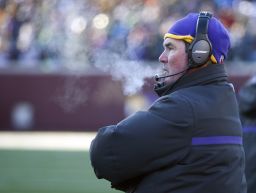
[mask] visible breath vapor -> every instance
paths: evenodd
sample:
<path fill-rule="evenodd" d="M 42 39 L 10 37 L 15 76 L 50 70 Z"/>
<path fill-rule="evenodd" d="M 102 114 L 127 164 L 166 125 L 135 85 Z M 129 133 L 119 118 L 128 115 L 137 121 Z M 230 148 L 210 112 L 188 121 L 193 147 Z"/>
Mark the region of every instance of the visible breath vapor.
<path fill-rule="evenodd" d="M 140 91 L 145 83 L 145 79 L 148 78 L 153 78 L 156 73 L 160 72 L 160 69 L 153 65 L 146 64 L 145 62 L 133 61 L 124 60 L 122 57 L 117 54 L 112 53 L 107 51 L 104 51 L 106 52 L 101 53 L 96 57 L 95 64 L 96 67 L 105 72 L 110 73 L 113 79 L 114 80 L 118 80 L 122 82 L 124 95 L 132 95 Z"/>
<path fill-rule="evenodd" d="M 57 94 L 58 96 L 55 100 L 65 112 L 69 112 L 68 113 L 76 111 L 79 107 L 85 104 L 88 99 L 88 96 L 86 88 L 86 83 L 81 80 L 79 76 L 73 76 L 65 80 L 63 88 L 59 89 Z"/>

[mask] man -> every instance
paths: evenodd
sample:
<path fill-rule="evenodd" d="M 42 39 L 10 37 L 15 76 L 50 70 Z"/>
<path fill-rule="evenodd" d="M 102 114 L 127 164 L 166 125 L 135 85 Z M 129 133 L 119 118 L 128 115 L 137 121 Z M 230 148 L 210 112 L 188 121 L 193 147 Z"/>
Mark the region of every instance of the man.
<path fill-rule="evenodd" d="M 248 193 L 255 193 L 256 187 L 256 166 L 255 164 L 256 158 L 256 107 L 256 76 L 251 77 L 241 89 L 239 93 L 239 97 L 240 115 L 243 127 L 243 138 L 245 154 L 246 167 L 245 172 L 247 183 L 247 187 Z"/>
<path fill-rule="evenodd" d="M 199 14 L 190 14 L 175 23 L 165 35 L 163 44 L 164 50 L 159 59 L 163 66 L 163 76 L 156 76 L 157 84 L 155 90 L 160 97 L 147 111 L 140 111 L 123 120 L 117 124 L 101 128 L 92 143 L 90 149 L 91 163 L 98 178 L 103 178 L 111 182 L 112 187 L 130 193 L 246 193 L 246 184 L 244 176 L 244 154 L 241 137 L 242 133 L 237 103 L 232 85 L 227 82 L 227 76 L 224 69 L 223 60 L 227 55 L 230 44 L 228 32 L 220 22 L 209 13 L 203 12 Z"/>

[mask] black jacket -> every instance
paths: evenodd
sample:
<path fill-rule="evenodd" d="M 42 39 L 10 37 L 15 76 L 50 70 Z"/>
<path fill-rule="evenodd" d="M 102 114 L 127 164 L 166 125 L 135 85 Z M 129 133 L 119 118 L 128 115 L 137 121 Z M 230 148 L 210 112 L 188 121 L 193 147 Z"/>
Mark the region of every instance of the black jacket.
<path fill-rule="evenodd" d="M 98 178 L 103 178 L 109 180 L 114 188 L 128 192 L 141 193 L 246 193 L 246 185 L 244 175 L 244 154 L 241 137 L 242 133 L 237 104 L 233 88 L 227 81 L 227 77 L 223 65 L 211 65 L 195 72 L 185 75 L 174 85 L 164 87 L 156 91 L 164 95 L 157 99 L 147 111 L 140 111 L 132 115 L 115 125 L 104 127 L 100 129 L 90 148 L 91 163 Z"/>
<path fill-rule="evenodd" d="M 240 116 L 242 121 L 243 129 L 243 138 L 245 154 L 246 167 L 245 172 L 247 181 L 248 193 L 255 193 L 256 191 L 256 163 L 255 165 L 256 159 L 256 76 L 254 76 L 243 86 L 239 93 L 239 94 Z"/>

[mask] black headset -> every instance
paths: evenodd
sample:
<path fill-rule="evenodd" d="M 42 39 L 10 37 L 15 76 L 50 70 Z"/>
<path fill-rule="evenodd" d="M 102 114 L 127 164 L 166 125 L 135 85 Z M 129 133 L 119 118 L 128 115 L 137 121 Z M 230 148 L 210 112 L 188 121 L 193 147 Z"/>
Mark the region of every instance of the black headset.
<path fill-rule="evenodd" d="M 201 66 L 205 64 L 209 60 L 212 53 L 212 46 L 209 39 L 207 34 L 208 32 L 208 28 L 209 20 L 211 19 L 212 15 L 211 13 L 203 11 L 204 12 L 200 12 L 197 20 L 196 33 L 195 37 L 193 41 L 188 48 L 189 68 L 196 68 Z"/>

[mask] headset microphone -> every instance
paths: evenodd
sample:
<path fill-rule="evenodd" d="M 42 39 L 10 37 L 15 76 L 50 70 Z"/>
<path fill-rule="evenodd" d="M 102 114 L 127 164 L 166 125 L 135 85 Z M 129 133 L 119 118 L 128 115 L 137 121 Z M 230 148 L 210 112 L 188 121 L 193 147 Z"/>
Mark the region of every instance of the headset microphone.
<path fill-rule="evenodd" d="M 157 82 L 162 79 L 165 78 L 177 75 L 182 73 L 188 70 L 189 69 L 186 69 L 182 71 L 177 73 L 163 76 L 155 75 L 155 77 L 154 77 L 156 82 Z"/>

